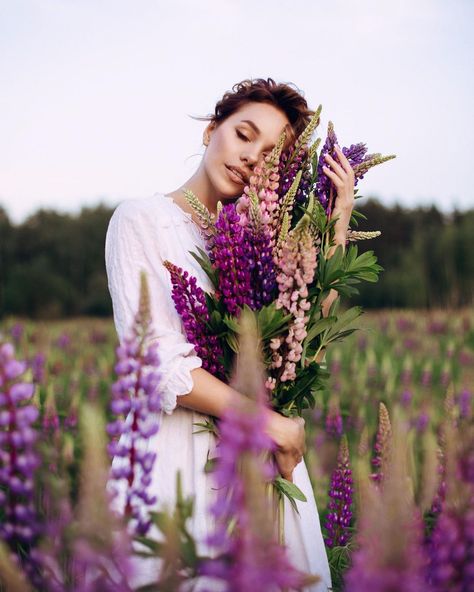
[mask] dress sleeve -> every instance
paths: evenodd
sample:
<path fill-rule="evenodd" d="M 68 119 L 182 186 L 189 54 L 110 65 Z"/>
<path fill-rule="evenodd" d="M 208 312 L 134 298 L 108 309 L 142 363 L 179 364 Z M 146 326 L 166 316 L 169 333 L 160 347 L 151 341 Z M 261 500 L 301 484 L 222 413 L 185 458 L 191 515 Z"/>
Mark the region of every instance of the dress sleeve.
<path fill-rule="evenodd" d="M 159 230 L 150 218 L 150 213 L 137 208 L 131 199 L 119 204 L 114 212 L 108 226 L 105 245 L 105 256 L 108 285 L 112 300 L 115 327 L 121 342 L 131 329 L 139 305 L 140 274 L 141 270 L 146 271 L 150 295 L 152 327 L 149 343 L 157 340 L 160 359 L 161 385 L 163 394 L 162 407 L 167 414 L 171 414 L 177 404 L 177 396 L 188 394 L 192 390 L 193 384 L 191 370 L 202 366 L 202 361 L 196 354 L 193 344 L 189 343 L 183 334 L 180 318 L 175 310 L 171 295 L 171 281 L 160 254 L 160 243 Z"/>

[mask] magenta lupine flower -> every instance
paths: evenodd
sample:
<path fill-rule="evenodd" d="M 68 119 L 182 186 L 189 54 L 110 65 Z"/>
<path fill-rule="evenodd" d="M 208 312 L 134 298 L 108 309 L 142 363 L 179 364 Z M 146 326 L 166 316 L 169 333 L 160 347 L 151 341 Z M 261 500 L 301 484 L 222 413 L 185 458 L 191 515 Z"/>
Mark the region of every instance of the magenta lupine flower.
<path fill-rule="evenodd" d="M 255 306 L 251 281 L 251 272 L 250 263 L 253 254 L 251 246 L 246 240 L 244 228 L 240 223 L 240 217 L 235 208 L 235 204 L 225 204 L 222 209 L 215 224 L 216 232 L 214 237 L 213 266 L 218 272 L 219 284 L 218 289 L 225 307 L 231 315 L 237 316 L 245 304 L 254 310 Z"/>
<path fill-rule="evenodd" d="M 35 450 L 37 434 L 33 426 L 39 415 L 37 407 L 31 403 L 35 386 L 31 383 L 20 380 L 27 367 L 26 363 L 15 358 L 13 346 L 9 343 L 1 343 L 0 348 L 0 503 L 3 515 L 0 527 L 0 535 L 13 551 L 22 548 L 21 555 L 23 566 L 34 583 L 36 568 L 29 559 L 27 550 L 35 543 L 40 533 L 40 526 L 35 507 L 34 484 L 36 470 L 41 462 Z"/>
<path fill-rule="evenodd" d="M 204 292 L 197 284 L 197 279 L 168 261 L 163 263 L 170 273 L 172 285 L 172 298 L 176 309 L 181 318 L 188 341 L 194 344 L 197 355 L 202 359 L 202 367 L 218 378 L 225 379 L 225 371 L 221 361 L 223 351 L 218 337 L 212 334 L 208 326 L 210 319 Z"/>
<path fill-rule="evenodd" d="M 328 506 L 329 511 L 326 518 L 325 526 L 327 533 L 325 540 L 326 545 L 330 548 L 337 546 L 344 546 L 348 541 L 350 536 L 349 529 L 352 517 L 353 482 L 347 440 L 345 436 L 341 440 L 338 456 L 338 464 L 331 477 L 331 483 L 329 493 L 330 500 Z"/>

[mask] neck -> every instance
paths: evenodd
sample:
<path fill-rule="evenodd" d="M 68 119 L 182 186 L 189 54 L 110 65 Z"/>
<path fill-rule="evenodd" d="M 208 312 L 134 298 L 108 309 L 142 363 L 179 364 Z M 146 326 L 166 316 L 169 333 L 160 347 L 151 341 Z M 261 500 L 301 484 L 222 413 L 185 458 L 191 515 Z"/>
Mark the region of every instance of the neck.
<path fill-rule="evenodd" d="M 216 214 L 218 201 L 223 198 L 217 192 L 213 186 L 208 176 L 201 165 L 192 176 L 180 187 L 181 193 L 184 188 L 190 189 L 207 208 L 211 214 Z"/>

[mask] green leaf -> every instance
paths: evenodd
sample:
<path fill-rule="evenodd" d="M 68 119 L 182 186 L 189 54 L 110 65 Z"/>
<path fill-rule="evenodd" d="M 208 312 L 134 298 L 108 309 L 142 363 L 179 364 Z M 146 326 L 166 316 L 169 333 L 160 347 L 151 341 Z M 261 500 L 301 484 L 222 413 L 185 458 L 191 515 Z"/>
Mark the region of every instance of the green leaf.
<path fill-rule="evenodd" d="M 306 502 L 308 500 L 304 494 L 294 483 L 287 480 L 280 476 L 275 479 L 279 484 L 280 489 L 286 494 L 300 501 Z"/>
<path fill-rule="evenodd" d="M 218 276 L 216 270 L 212 266 L 211 262 L 208 255 L 205 251 L 198 247 L 196 247 L 199 255 L 191 251 L 190 252 L 191 256 L 196 260 L 208 276 L 212 283 L 214 288 L 218 289 Z"/>

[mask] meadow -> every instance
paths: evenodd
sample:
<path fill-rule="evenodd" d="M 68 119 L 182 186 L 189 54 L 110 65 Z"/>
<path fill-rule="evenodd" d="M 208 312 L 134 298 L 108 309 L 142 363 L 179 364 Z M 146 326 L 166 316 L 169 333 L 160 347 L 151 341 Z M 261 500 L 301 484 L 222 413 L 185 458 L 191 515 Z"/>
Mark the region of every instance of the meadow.
<path fill-rule="evenodd" d="M 474 380 L 474 311 L 468 308 L 452 310 L 389 310 L 365 312 L 358 321 L 358 330 L 340 343 L 333 343 L 326 356 L 330 376 L 326 390 L 317 393 L 315 409 L 306 409 L 307 443 L 306 460 L 313 484 L 331 568 L 334 590 L 399 590 L 474 590 L 474 475 L 473 402 Z M 30 401 L 39 411 L 30 424 L 40 433 L 37 445 L 41 464 L 29 468 L 34 493 L 24 523 L 36 523 L 26 543 L 11 534 L 11 521 L 23 516 L 9 516 L 5 509 L 0 517 L 2 537 L 6 542 L 1 551 L 0 576 L 5 589 L 98 590 L 75 584 L 76 572 L 70 566 L 75 547 L 71 542 L 79 531 L 90 543 L 91 529 L 84 517 L 87 496 L 99 495 L 81 484 L 85 464 L 93 474 L 95 464 L 86 458 L 91 445 L 103 446 L 106 438 L 104 422 L 110 419 L 110 394 L 115 375 L 117 337 L 111 319 L 85 318 L 44 322 L 7 318 L 0 323 L 0 344 L 12 343 L 16 360 L 25 360 L 27 368 L 21 380 L 35 385 Z M 4 504 L 13 503 L 5 473 L 9 461 L 8 421 L 2 419 L 1 493 Z M 94 409 L 99 420 L 88 430 L 80 425 L 89 415 L 81 413 L 82 408 Z M 61 514 L 61 500 L 68 499 L 66 515 Z M 0 369 L 5 392 L 7 382 L 5 367 Z M 6 403 L 3 396 L 0 416 L 5 415 Z M 109 538 L 95 543 L 111 547 Z M 40 574 L 34 572 L 38 561 L 43 566 Z"/>

